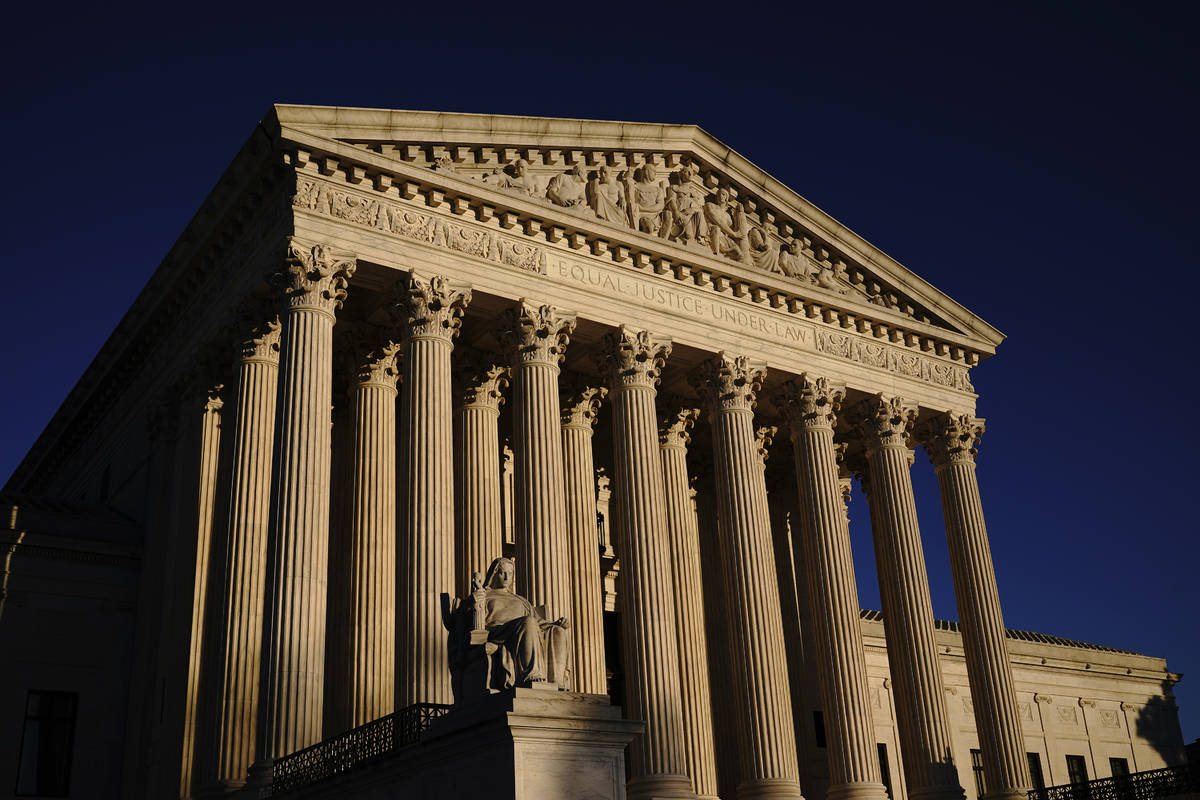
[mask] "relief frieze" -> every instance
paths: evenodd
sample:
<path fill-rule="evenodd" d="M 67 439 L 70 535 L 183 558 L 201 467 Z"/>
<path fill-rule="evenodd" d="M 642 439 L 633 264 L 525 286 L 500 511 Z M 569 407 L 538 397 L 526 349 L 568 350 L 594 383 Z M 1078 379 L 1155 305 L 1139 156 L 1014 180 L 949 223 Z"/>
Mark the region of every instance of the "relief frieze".
<path fill-rule="evenodd" d="M 612 296 L 621 296 L 693 318 L 849 361 L 969 394 L 974 391 L 966 367 L 939 361 L 886 343 L 808 323 L 786 319 L 785 313 L 749 308 L 737 301 L 708 299 L 666 284 L 669 278 L 658 279 L 625 273 L 580 260 L 565 258 L 543 246 L 436 213 L 429 213 L 396 201 L 345 190 L 321 180 L 299 176 L 292 205 L 331 218 L 399 236 L 425 244 L 579 284 Z"/>

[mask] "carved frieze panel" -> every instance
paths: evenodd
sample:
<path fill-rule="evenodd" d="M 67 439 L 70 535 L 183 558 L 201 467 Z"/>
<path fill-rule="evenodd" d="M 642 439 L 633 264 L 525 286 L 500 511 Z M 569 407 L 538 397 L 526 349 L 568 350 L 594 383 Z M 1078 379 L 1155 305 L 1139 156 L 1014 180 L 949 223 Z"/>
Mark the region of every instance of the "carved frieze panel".
<path fill-rule="evenodd" d="M 732 291 L 716 282 L 703 280 L 703 272 L 682 269 L 654 274 L 638 269 L 632 258 L 615 271 L 591 266 L 582 254 L 575 255 L 566 243 L 538 242 L 531 227 L 524 237 L 432 209 L 389 196 L 373 196 L 367 192 L 339 186 L 319 177 L 299 174 L 292 207 L 436 247 L 519 269 L 585 284 L 607 292 L 638 298 L 654 304 L 748 330 L 752 335 L 776 338 L 785 343 L 961 392 L 974 393 L 968 367 L 910 351 L 900 339 L 898 344 L 885 343 L 854 332 L 832 329 L 813 319 L 804 303 L 775 302 L 776 296 L 758 298 L 764 309 L 755 312 L 752 297 L 733 304 L 723 301 Z M 708 289 L 716 296 L 709 302 L 671 286 L 675 282 Z"/>

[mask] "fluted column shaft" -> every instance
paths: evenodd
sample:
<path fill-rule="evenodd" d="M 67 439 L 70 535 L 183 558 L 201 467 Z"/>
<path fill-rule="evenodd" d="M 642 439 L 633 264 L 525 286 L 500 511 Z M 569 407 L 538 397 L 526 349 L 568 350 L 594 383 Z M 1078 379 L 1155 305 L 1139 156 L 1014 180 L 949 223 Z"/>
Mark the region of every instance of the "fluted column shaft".
<path fill-rule="evenodd" d="M 560 363 L 575 323 L 574 316 L 549 306 L 535 306 L 524 301 L 507 314 L 503 342 L 512 360 L 514 464 L 514 496 L 517 581 L 534 607 L 545 605 L 548 620 L 571 613 L 571 586 L 569 544 L 567 530 L 559 393 Z"/>
<path fill-rule="evenodd" d="M 976 445 L 984 430 L 984 421 L 965 415 L 944 414 L 932 420 L 922 436 L 936 468 L 949 547 L 956 598 L 976 722 L 982 753 L 989 798 L 1022 798 L 1031 785 L 999 597 L 975 469 Z"/>
<path fill-rule="evenodd" d="M 670 351 L 669 341 L 623 328 L 605 337 L 600 364 L 609 385 L 613 425 L 614 488 L 621 519 L 619 542 L 622 640 L 626 678 L 626 715 L 647 721 L 645 732 L 630 744 L 632 778 L 628 785 L 631 800 L 645 798 L 694 797 L 685 759 L 679 655 L 676 629 L 678 617 L 672 591 L 672 564 L 661 458 L 657 433 L 656 388 L 662 363 Z"/>
<path fill-rule="evenodd" d="M 353 446 L 349 526 L 348 661 L 345 679 L 348 728 L 354 728 L 394 711 L 396 507 L 395 494 L 397 370 L 396 357 L 399 345 L 389 340 L 360 354 L 350 419 Z"/>
<path fill-rule="evenodd" d="M 814 659 L 818 668 L 831 775 L 828 800 L 883 800 L 887 794 L 880 778 L 861 630 L 860 615 L 846 515 L 834 441 L 835 414 L 845 392 L 824 379 L 805 376 L 787 383 L 780 407 L 788 417 L 793 442 L 803 537 L 816 644 Z"/>
<path fill-rule="evenodd" d="M 468 591 L 472 573 L 486 571 L 492 560 L 502 555 L 504 542 L 501 514 L 501 463 L 498 424 L 504 391 L 509 383 L 508 367 L 470 360 L 454 368 L 460 382 L 457 390 L 460 400 L 456 415 L 458 451 L 457 455 L 456 513 L 458 563 L 455 590 L 464 593 Z"/>
<path fill-rule="evenodd" d="M 353 257 L 292 238 L 287 268 L 275 278 L 285 298 L 281 315 L 280 366 L 270 532 L 268 544 L 264 638 L 263 690 L 259 707 L 259 769 L 264 771 L 273 760 L 318 742 L 322 732 L 325 648 L 326 592 L 329 535 L 330 407 L 332 392 L 332 335 L 336 312 L 355 267 Z"/>
<path fill-rule="evenodd" d="M 696 794 L 702 798 L 715 798 L 718 793 L 704 608 L 698 519 L 687 467 L 687 451 L 691 429 L 699 410 L 673 405 L 660 420 L 659 431 L 665 490 L 670 553 L 673 557 L 672 587 L 676 610 L 684 736 L 684 754 Z"/>
<path fill-rule="evenodd" d="M 461 317 L 470 299 L 470 290 L 451 287 L 447 278 L 411 275 L 405 284 L 404 311 L 407 321 L 401 389 L 402 428 L 398 498 L 399 508 L 396 614 L 396 667 L 395 704 L 398 709 L 420 702 L 452 703 L 446 636 L 441 620 L 440 593 L 454 594 L 454 541 L 452 424 L 453 410 L 451 364 L 452 343 L 461 325 Z"/>
<path fill-rule="evenodd" d="M 213 752 L 203 782 L 234 790 L 245 784 L 247 770 L 256 757 L 256 726 L 259 698 L 266 555 L 267 549 L 274 426 L 278 387 L 279 321 L 275 319 L 251 328 L 242 344 L 238 366 L 232 417 L 231 459 L 223 557 L 223 569 L 215 643 L 216 693 Z"/>
<path fill-rule="evenodd" d="M 601 583 L 594 460 L 592 443 L 593 431 L 600 402 L 607 393 L 606 389 L 579 384 L 571 386 L 562 399 L 562 435 L 567 523 L 572 581 L 571 623 L 575 692 L 607 695 L 607 675 L 604 650 L 603 610 L 603 587 Z"/>
<path fill-rule="evenodd" d="M 866 401 L 861 409 L 860 434 L 866 450 L 867 468 L 863 483 L 868 498 L 888 650 L 888 656 L 907 791 L 912 799 L 931 798 L 950 800 L 964 797 L 953 762 L 952 745 L 942 674 L 938 659 L 931 599 L 910 472 L 913 456 L 907 440 L 917 409 L 897 398 L 885 398 L 881 395 Z"/>
<path fill-rule="evenodd" d="M 199 779 L 197 760 L 203 747 L 198 738 L 201 728 L 201 682 L 206 656 L 206 622 L 212 555 L 214 519 L 216 508 L 223 400 L 218 386 L 210 389 L 200 412 L 199 430 L 199 460 L 195 490 L 196 505 L 194 567 L 190 615 L 190 636 L 184 716 L 183 752 L 181 762 L 180 797 L 191 797 L 194 783 Z"/>
<path fill-rule="evenodd" d="M 738 798 L 801 798 L 779 595 L 777 587 L 762 465 L 754 424 L 754 404 L 766 368 L 758 362 L 722 353 L 702 364 L 692 379 L 708 408 L 713 440 L 713 458 L 718 486 L 718 530 L 721 538 L 730 606 L 728 618 L 734 682 L 731 690 L 737 693 L 741 780 L 738 787 Z"/>

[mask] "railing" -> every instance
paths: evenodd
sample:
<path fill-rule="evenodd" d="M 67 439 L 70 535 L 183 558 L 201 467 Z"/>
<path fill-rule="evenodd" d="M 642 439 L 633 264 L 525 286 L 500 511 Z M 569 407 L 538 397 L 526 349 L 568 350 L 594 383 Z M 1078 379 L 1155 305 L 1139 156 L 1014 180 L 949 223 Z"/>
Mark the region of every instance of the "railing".
<path fill-rule="evenodd" d="M 389 756 L 404 747 L 418 742 L 422 733 L 427 730 L 435 719 L 447 713 L 452 706 L 432 703 L 419 703 L 274 761 L 271 788 L 260 793 L 260 797 L 275 797 L 346 772 L 365 763 Z"/>
<path fill-rule="evenodd" d="M 1200 764 L 1186 764 L 1180 766 L 1073 784 L 1067 784 L 1030 791 L 1028 800 L 1155 800 L 1189 792 L 1200 792 Z"/>

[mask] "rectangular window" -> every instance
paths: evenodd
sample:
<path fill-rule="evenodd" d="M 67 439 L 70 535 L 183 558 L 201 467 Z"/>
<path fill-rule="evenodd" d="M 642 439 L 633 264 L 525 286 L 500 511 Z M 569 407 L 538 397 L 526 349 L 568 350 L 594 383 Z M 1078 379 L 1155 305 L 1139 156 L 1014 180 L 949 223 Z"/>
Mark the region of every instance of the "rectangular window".
<path fill-rule="evenodd" d="M 1067 755 L 1066 758 L 1069 782 L 1073 784 L 1085 783 L 1089 781 L 1085 757 L 1081 755 Z"/>
<path fill-rule="evenodd" d="M 1128 776 L 1130 773 L 1127 759 L 1124 758 L 1110 757 L 1109 760 L 1111 775 L 1115 778 Z"/>
<path fill-rule="evenodd" d="M 78 697 L 77 693 L 30 690 L 28 694 L 18 765 L 16 796 L 68 797 L 72 750 Z"/>
<path fill-rule="evenodd" d="M 1027 753 L 1028 764 L 1031 776 L 1032 785 L 1034 789 L 1041 791 L 1045 789 L 1045 783 L 1039 753 Z"/>
<path fill-rule="evenodd" d="M 887 747 L 885 743 L 877 743 L 877 747 L 879 764 L 882 781 L 885 787 L 887 796 L 890 800 L 893 796 L 892 785 L 890 777 L 890 771 L 887 751 Z"/>
<path fill-rule="evenodd" d="M 822 711 L 814 711 L 813 714 L 815 743 L 818 748 L 826 748 L 826 738 Z"/>
<path fill-rule="evenodd" d="M 981 750 L 977 749 L 971 749 L 971 762 L 977 798 L 982 798 L 986 793 L 987 789 Z"/>

